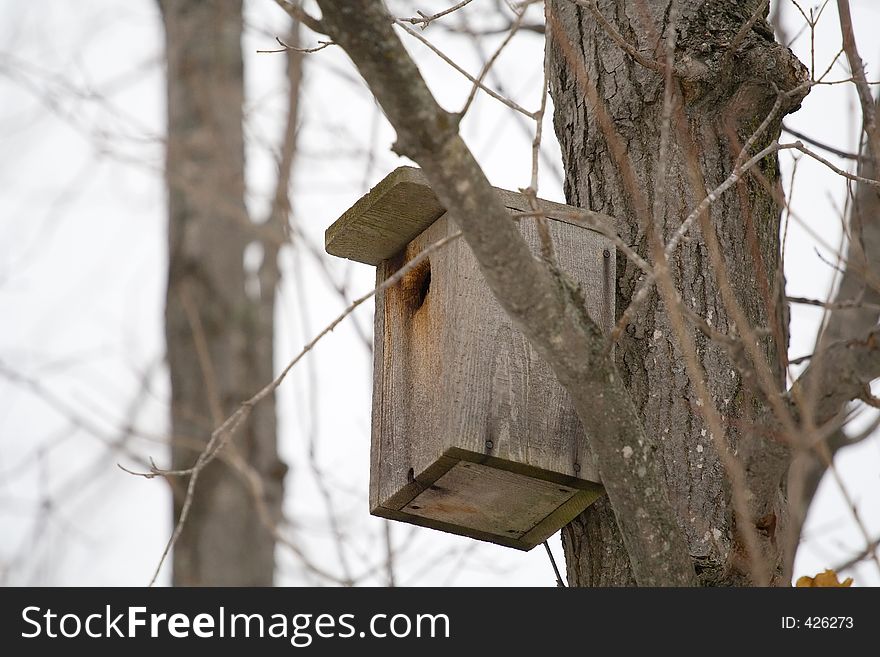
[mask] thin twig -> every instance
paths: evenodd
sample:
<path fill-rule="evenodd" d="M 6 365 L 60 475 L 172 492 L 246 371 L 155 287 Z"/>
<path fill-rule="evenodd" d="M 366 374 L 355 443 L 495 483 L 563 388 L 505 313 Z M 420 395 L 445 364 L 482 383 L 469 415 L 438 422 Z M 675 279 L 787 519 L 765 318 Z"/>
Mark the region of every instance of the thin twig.
<path fill-rule="evenodd" d="M 697 206 L 685 219 L 670 239 L 665 249 L 666 257 L 671 257 L 678 245 L 690 230 L 699 216 L 726 191 L 732 187 L 747 171 L 757 164 L 767 156 L 785 148 L 794 148 L 790 145 L 781 145 L 777 142 L 773 142 L 747 161 L 735 169 L 724 182 L 709 192 Z M 656 278 L 656 274 L 652 272 L 643 280 L 639 289 L 617 323 L 611 334 L 611 341 L 615 342 L 619 339 L 626 327 L 633 319 L 639 307 L 646 300 Z"/>
<path fill-rule="evenodd" d="M 743 145 L 734 163 L 735 168 L 741 164 L 746 157 L 757 140 L 767 129 L 781 107 L 783 101 L 787 94 L 777 93 L 777 98 L 771 109 L 753 133 L 747 139 Z"/>
<path fill-rule="evenodd" d="M 581 222 L 590 228 L 600 233 L 614 243 L 616 247 L 640 269 L 646 273 L 652 273 L 654 268 L 628 244 L 624 241 L 611 225 L 599 218 L 603 215 L 590 211 L 573 209 L 566 212 L 555 212 L 553 217 L 570 221 Z M 518 212 L 512 216 L 516 218 L 547 216 L 543 211 Z"/>
<path fill-rule="evenodd" d="M 303 48 L 289 45 L 276 36 L 275 39 L 281 47 L 280 49 L 264 50 L 257 50 L 256 52 L 261 54 L 268 53 L 294 52 L 303 53 L 305 54 L 318 52 L 332 45 L 336 45 L 333 41 L 318 40 L 318 46 L 310 48 Z"/>
<path fill-rule="evenodd" d="M 863 117 L 863 126 L 868 138 L 869 149 L 873 159 L 875 171 L 880 171 L 880 131 L 877 127 L 875 102 L 866 79 L 864 65 L 859 53 L 855 39 L 849 2 L 848 0 L 837 0 L 839 18 L 844 50 L 848 60 L 858 95 Z"/>
<path fill-rule="evenodd" d="M 824 165 L 838 175 L 850 180 L 866 184 L 875 187 L 880 187 L 880 181 L 850 173 L 836 166 L 828 160 L 817 154 L 813 151 L 807 148 L 800 142 L 784 145 L 779 149 L 788 148 L 797 150 L 808 156 Z"/>
<path fill-rule="evenodd" d="M 527 110 L 522 107 L 514 101 L 503 96 L 481 82 L 469 73 L 417 31 L 400 20 L 395 20 L 395 24 L 399 26 L 412 36 L 419 40 L 448 64 L 474 84 L 492 97 L 506 105 L 512 109 L 523 114 L 534 120 L 534 113 Z"/>
<path fill-rule="evenodd" d="M 858 554 L 852 557 L 847 561 L 840 564 L 834 569 L 837 573 L 848 569 L 871 557 L 880 546 L 880 537 L 879 537 L 872 541 Z"/>
<path fill-rule="evenodd" d="M 466 114 L 472 103 L 478 90 L 483 85 L 483 81 L 497 59 L 505 48 L 511 41 L 518 31 L 523 19 L 525 15 L 525 7 L 517 15 L 504 39 L 495 51 L 485 63 L 472 87 L 470 92 L 462 109 L 459 113 L 462 117 Z M 535 115 L 536 120 L 538 115 Z"/>
<path fill-rule="evenodd" d="M 809 136 L 804 133 L 794 129 L 783 123 L 782 128 L 784 131 L 799 139 L 816 147 L 829 152 L 842 158 L 856 161 L 860 160 L 860 155 L 842 150 L 819 141 Z"/>
<path fill-rule="evenodd" d="M 876 310 L 880 310 L 880 304 L 875 304 L 869 303 L 859 300 L 837 301 L 833 302 L 824 301 L 817 299 L 794 296 L 786 296 L 786 302 L 815 306 L 833 310 L 857 308 L 863 308 Z"/>
<path fill-rule="evenodd" d="M 549 87 L 549 62 L 548 39 L 544 39 L 543 56 L 543 77 L 541 101 L 539 110 L 535 115 L 535 136 L 532 143 L 531 160 L 531 176 L 529 189 L 521 190 L 526 196 L 531 209 L 535 214 L 538 235 L 543 259 L 551 268 L 557 268 L 555 251 L 547 219 L 540 209 L 537 198 L 539 181 L 539 156 L 543 135 L 543 122 L 546 110 Z"/>
<path fill-rule="evenodd" d="M 400 18 L 399 21 L 409 23 L 413 25 L 420 25 L 423 30 L 432 22 L 436 20 L 452 13 L 464 7 L 472 2 L 472 0 L 462 0 L 462 1 L 447 9 L 432 15 L 427 15 L 421 11 L 417 11 L 418 16 L 409 18 Z"/>

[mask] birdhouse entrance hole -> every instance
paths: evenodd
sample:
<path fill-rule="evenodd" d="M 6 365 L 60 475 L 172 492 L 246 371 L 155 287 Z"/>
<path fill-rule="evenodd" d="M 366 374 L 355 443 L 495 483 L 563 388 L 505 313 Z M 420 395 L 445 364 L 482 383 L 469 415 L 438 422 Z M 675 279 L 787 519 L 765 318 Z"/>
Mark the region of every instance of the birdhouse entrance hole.
<path fill-rule="evenodd" d="M 414 312 L 423 306 L 429 293 L 431 281 L 431 266 L 429 258 L 425 258 L 410 271 L 406 273 L 399 285 L 399 292 Z M 402 268 L 406 263 L 401 257 L 399 263 L 395 260 L 393 265 L 389 269 L 389 275 L 394 274 L 393 267 Z M 392 295 L 395 293 L 393 289 L 385 292 Z"/>

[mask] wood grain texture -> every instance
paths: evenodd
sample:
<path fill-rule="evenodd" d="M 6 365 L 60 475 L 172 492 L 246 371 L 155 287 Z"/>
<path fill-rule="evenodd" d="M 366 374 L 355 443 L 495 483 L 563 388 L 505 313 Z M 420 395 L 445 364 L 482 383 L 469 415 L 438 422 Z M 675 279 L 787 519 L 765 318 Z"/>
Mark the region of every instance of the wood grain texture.
<path fill-rule="evenodd" d="M 466 461 L 458 461 L 454 466 L 406 506 L 407 512 L 420 516 L 432 518 L 455 525 L 480 527 L 486 532 L 499 535 L 508 534 L 514 538 L 520 538 L 576 493 L 575 489 L 531 478 L 504 470 Z"/>
<path fill-rule="evenodd" d="M 399 253 L 411 241 L 437 220 L 445 211 L 420 169 L 403 165 L 391 172 L 334 222 L 325 232 L 325 250 L 332 255 L 375 266 Z M 597 220 L 612 226 L 615 220 L 604 215 L 545 200 L 539 198 L 538 203 L 542 211 L 555 215 L 556 220 L 577 225 L 579 223 L 566 215 L 575 212 L 587 213 Z M 528 200 L 523 194 L 499 188 L 494 188 L 508 209 L 523 212 L 531 212 Z"/>
<path fill-rule="evenodd" d="M 527 550 L 535 544 L 521 539 L 537 527 L 529 539 L 546 538 L 585 508 L 601 491 L 587 437 L 566 391 L 498 304 L 481 275 L 475 258 L 465 241 L 455 241 L 407 274 L 399 285 L 376 296 L 372 461 L 370 507 L 381 516 L 394 509 L 394 517 L 423 525 L 426 517 L 437 526 L 487 540 L 515 529 L 514 541 L 494 541 Z M 549 221 L 560 269 L 582 287 L 589 314 L 608 330 L 613 322 L 612 280 L 615 255 L 606 238 L 593 231 L 566 221 Z M 437 463 L 450 453 L 478 455 L 481 461 L 502 472 L 525 472 L 529 474 L 500 475 L 510 490 L 500 497 L 489 476 L 482 485 L 463 486 L 444 496 L 436 490 L 428 494 L 434 505 L 414 503 L 413 499 L 445 476 L 455 461 L 446 461 L 445 471 Z M 379 264 L 376 282 L 382 282 L 429 245 L 459 229 L 449 215 L 443 215 L 394 257 Z M 535 254 L 539 251 L 535 220 L 522 218 L 519 229 Z M 549 500 L 542 492 L 559 490 L 552 480 L 590 493 Z M 481 509 L 472 513 L 450 514 L 438 509 L 455 507 L 460 509 L 469 495 Z M 503 191 L 513 213 L 528 208 L 522 195 Z M 549 203 L 542 207 L 549 215 L 572 211 L 570 207 Z M 424 508 L 409 514 L 403 507 L 411 502 Z"/>
<path fill-rule="evenodd" d="M 471 537 L 522 550 L 529 550 L 547 539 L 603 494 L 603 488 L 599 485 L 472 452 L 451 448 L 399 492 L 371 511 L 374 515 Z"/>
<path fill-rule="evenodd" d="M 375 265 L 399 252 L 405 245 L 427 228 L 443 213 L 444 209 L 436 197 L 419 169 L 405 166 L 394 170 L 360 199 L 325 231 L 325 249 L 330 254 L 368 264 Z"/>

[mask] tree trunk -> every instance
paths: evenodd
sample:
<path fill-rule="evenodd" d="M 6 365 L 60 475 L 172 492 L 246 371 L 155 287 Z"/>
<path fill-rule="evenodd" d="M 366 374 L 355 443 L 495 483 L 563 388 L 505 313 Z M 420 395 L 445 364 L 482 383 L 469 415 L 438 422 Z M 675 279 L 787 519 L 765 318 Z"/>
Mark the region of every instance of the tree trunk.
<path fill-rule="evenodd" d="M 620 154 L 601 127 L 601 111 L 608 112 L 650 208 L 656 190 L 664 189 L 667 203 L 661 229 L 666 240 L 707 193 L 727 178 L 743 143 L 768 114 L 777 98 L 773 84 L 785 92 L 803 82 L 803 68 L 788 50 L 774 42 L 772 31 L 761 16 L 737 45 L 735 37 L 760 2 L 679 0 L 675 68 L 690 72 L 676 88 L 670 156 L 666 168 L 659 160 L 664 93 L 663 74 L 636 63 L 609 35 L 589 10 L 566 0 L 555 0 L 548 5 L 548 32 L 556 132 L 561 144 L 566 174 L 565 188 L 568 203 L 618 217 L 617 232 L 645 258 L 649 253 L 647 228 L 621 172 Z M 748 520 L 736 517 L 730 486 L 685 368 L 669 317 L 655 290 L 618 341 L 615 360 L 649 435 L 659 438 L 667 489 L 702 585 L 738 585 L 754 583 L 737 523 L 752 523 L 760 542 L 761 557 L 777 583 L 784 567 L 782 531 L 786 518 L 783 477 L 788 454 L 782 444 L 762 428 L 767 411 L 761 398 L 732 361 L 725 347 L 696 333 L 697 353 L 731 449 L 744 464 L 750 496 Z M 738 334 L 711 262 L 711 230 L 717 238 L 735 297 L 750 325 L 760 333 L 760 344 L 778 388 L 783 391 L 787 328 L 779 254 L 779 172 L 775 154 L 714 203 L 668 263 L 684 304 L 722 333 Z M 574 586 L 635 584 L 612 507 L 606 500 L 591 507 L 562 532 L 570 583 Z M 672 3 L 668 0 L 601 1 L 600 12 L 643 56 L 662 62 Z M 617 259 L 617 308 L 620 313 L 631 303 L 642 273 L 622 256 Z M 779 136 L 782 115 L 796 108 L 803 94 L 788 98 L 756 144 L 753 153 Z M 590 102 L 586 87 L 595 86 L 599 106 Z"/>
<path fill-rule="evenodd" d="M 167 174 L 169 218 L 169 265 L 165 323 L 172 404 L 172 469 L 191 468 L 214 428 L 243 401 L 272 379 L 274 298 L 277 275 L 274 249 L 264 249 L 269 276 L 260 271 L 258 291 L 243 262 L 244 249 L 257 238 L 245 207 L 243 116 L 242 0 L 159 0 L 166 32 L 168 96 Z M 284 466 L 277 457 L 274 398 L 259 403 L 231 445 L 200 474 L 189 516 L 173 552 L 174 585 L 272 585 L 275 541 L 269 525 L 280 517 Z M 177 485 L 174 501 L 175 522 L 180 516 L 184 486 Z M 255 488 L 253 474 L 263 481 Z"/>

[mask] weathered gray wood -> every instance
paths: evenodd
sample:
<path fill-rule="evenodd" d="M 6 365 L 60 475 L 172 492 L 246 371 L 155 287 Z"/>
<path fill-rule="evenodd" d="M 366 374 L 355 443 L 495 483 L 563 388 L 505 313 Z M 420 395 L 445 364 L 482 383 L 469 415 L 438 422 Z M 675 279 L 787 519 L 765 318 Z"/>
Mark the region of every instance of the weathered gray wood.
<path fill-rule="evenodd" d="M 527 550 L 542 542 L 579 513 L 602 493 L 602 486 L 567 479 L 563 484 L 551 473 L 541 473 L 532 468 L 510 469 L 510 463 L 479 454 L 451 448 L 431 468 L 384 506 L 372 510 L 377 515 L 465 535 L 520 549 Z"/>
<path fill-rule="evenodd" d="M 491 455 L 592 481 L 599 481 L 584 432 L 567 394 L 550 369 L 534 351 L 524 336 L 515 328 L 482 279 L 476 260 L 466 243 L 460 242 L 449 253 L 447 279 L 451 287 L 444 315 L 447 323 L 443 353 L 454 398 L 446 397 L 449 445 Z M 560 269 L 583 287 L 589 314 L 608 330 L 612 326 L 613 316 L 611 294 L 613 255 L 606 239 L 594 232 L 557 221 L 549 221 Z M 537 231 L 534 220 L 522 220 L 520 230 L 534 252 L 539 252 Z"/>
<path fill-rule="evenodd" d="M 576 516 L 602 492 L 586 436 L 567 393 L 493 297 L 466 242 L 456 240 L 408 273 L 400 284 L 376 296 L 373 426 L 370 505 L 374 513 L 528 550 Z M 606 238 L 580 225 L 552 219 L 549 224 L 561 270 L 582 286 L 589 313 L 607 330 L 614 321 L 613 294 L 614 250 Z M 395 256 L 379 264 L 376 281 L 380 283 L 431 244 L 459 229 L 448 215 L 443 215 Z M 496 472 L 480 483 L 448 473 L 459 473 L 462 460 L 481 462 Z M 519 229 L 535 254 L 539 251 L 535 219 L 522 218 Z M 512 192 L 501 192 L 513 212 L 529 210 L 525 197 Z M 547 203 L 541 206 L 549 216 L 573 211 L 567 206 Z M 559 493 L 559 484 L 568 487 L 565 495 Z M 463 510 L 470 499 L 472 512 Z"/>
<path fill-rule="evenodd" d="M 325 233 L 325 249 L 329 254 L 376 266 L 399 253 L 412 240 L 437 220 L 445 211 L 419 168 L 403 166 L 391 172 L 329 227 Z M 614 220 L 604 215 L 545 200 L 539 199 L 539 207 L 559 221 L 578 225 L 579 221 L 570 215 L 573 211 L 585 213 L 602 222 L 613 225 Z M 523 194 L 499 188 L 494 188 L 509 209 L 524 213 L 532 211 L 528 200 Z"/>
<path fill-rule="evenodd" d="M 325 249 L 330 254 L 368 264 L 377 265 L 382 261 L 395 255 L 409 242 L 432 224 L 444 211 L 420 170 L 413 167 L 399 167 L 383 179 L 327 229 L 325 235 Z"/>

